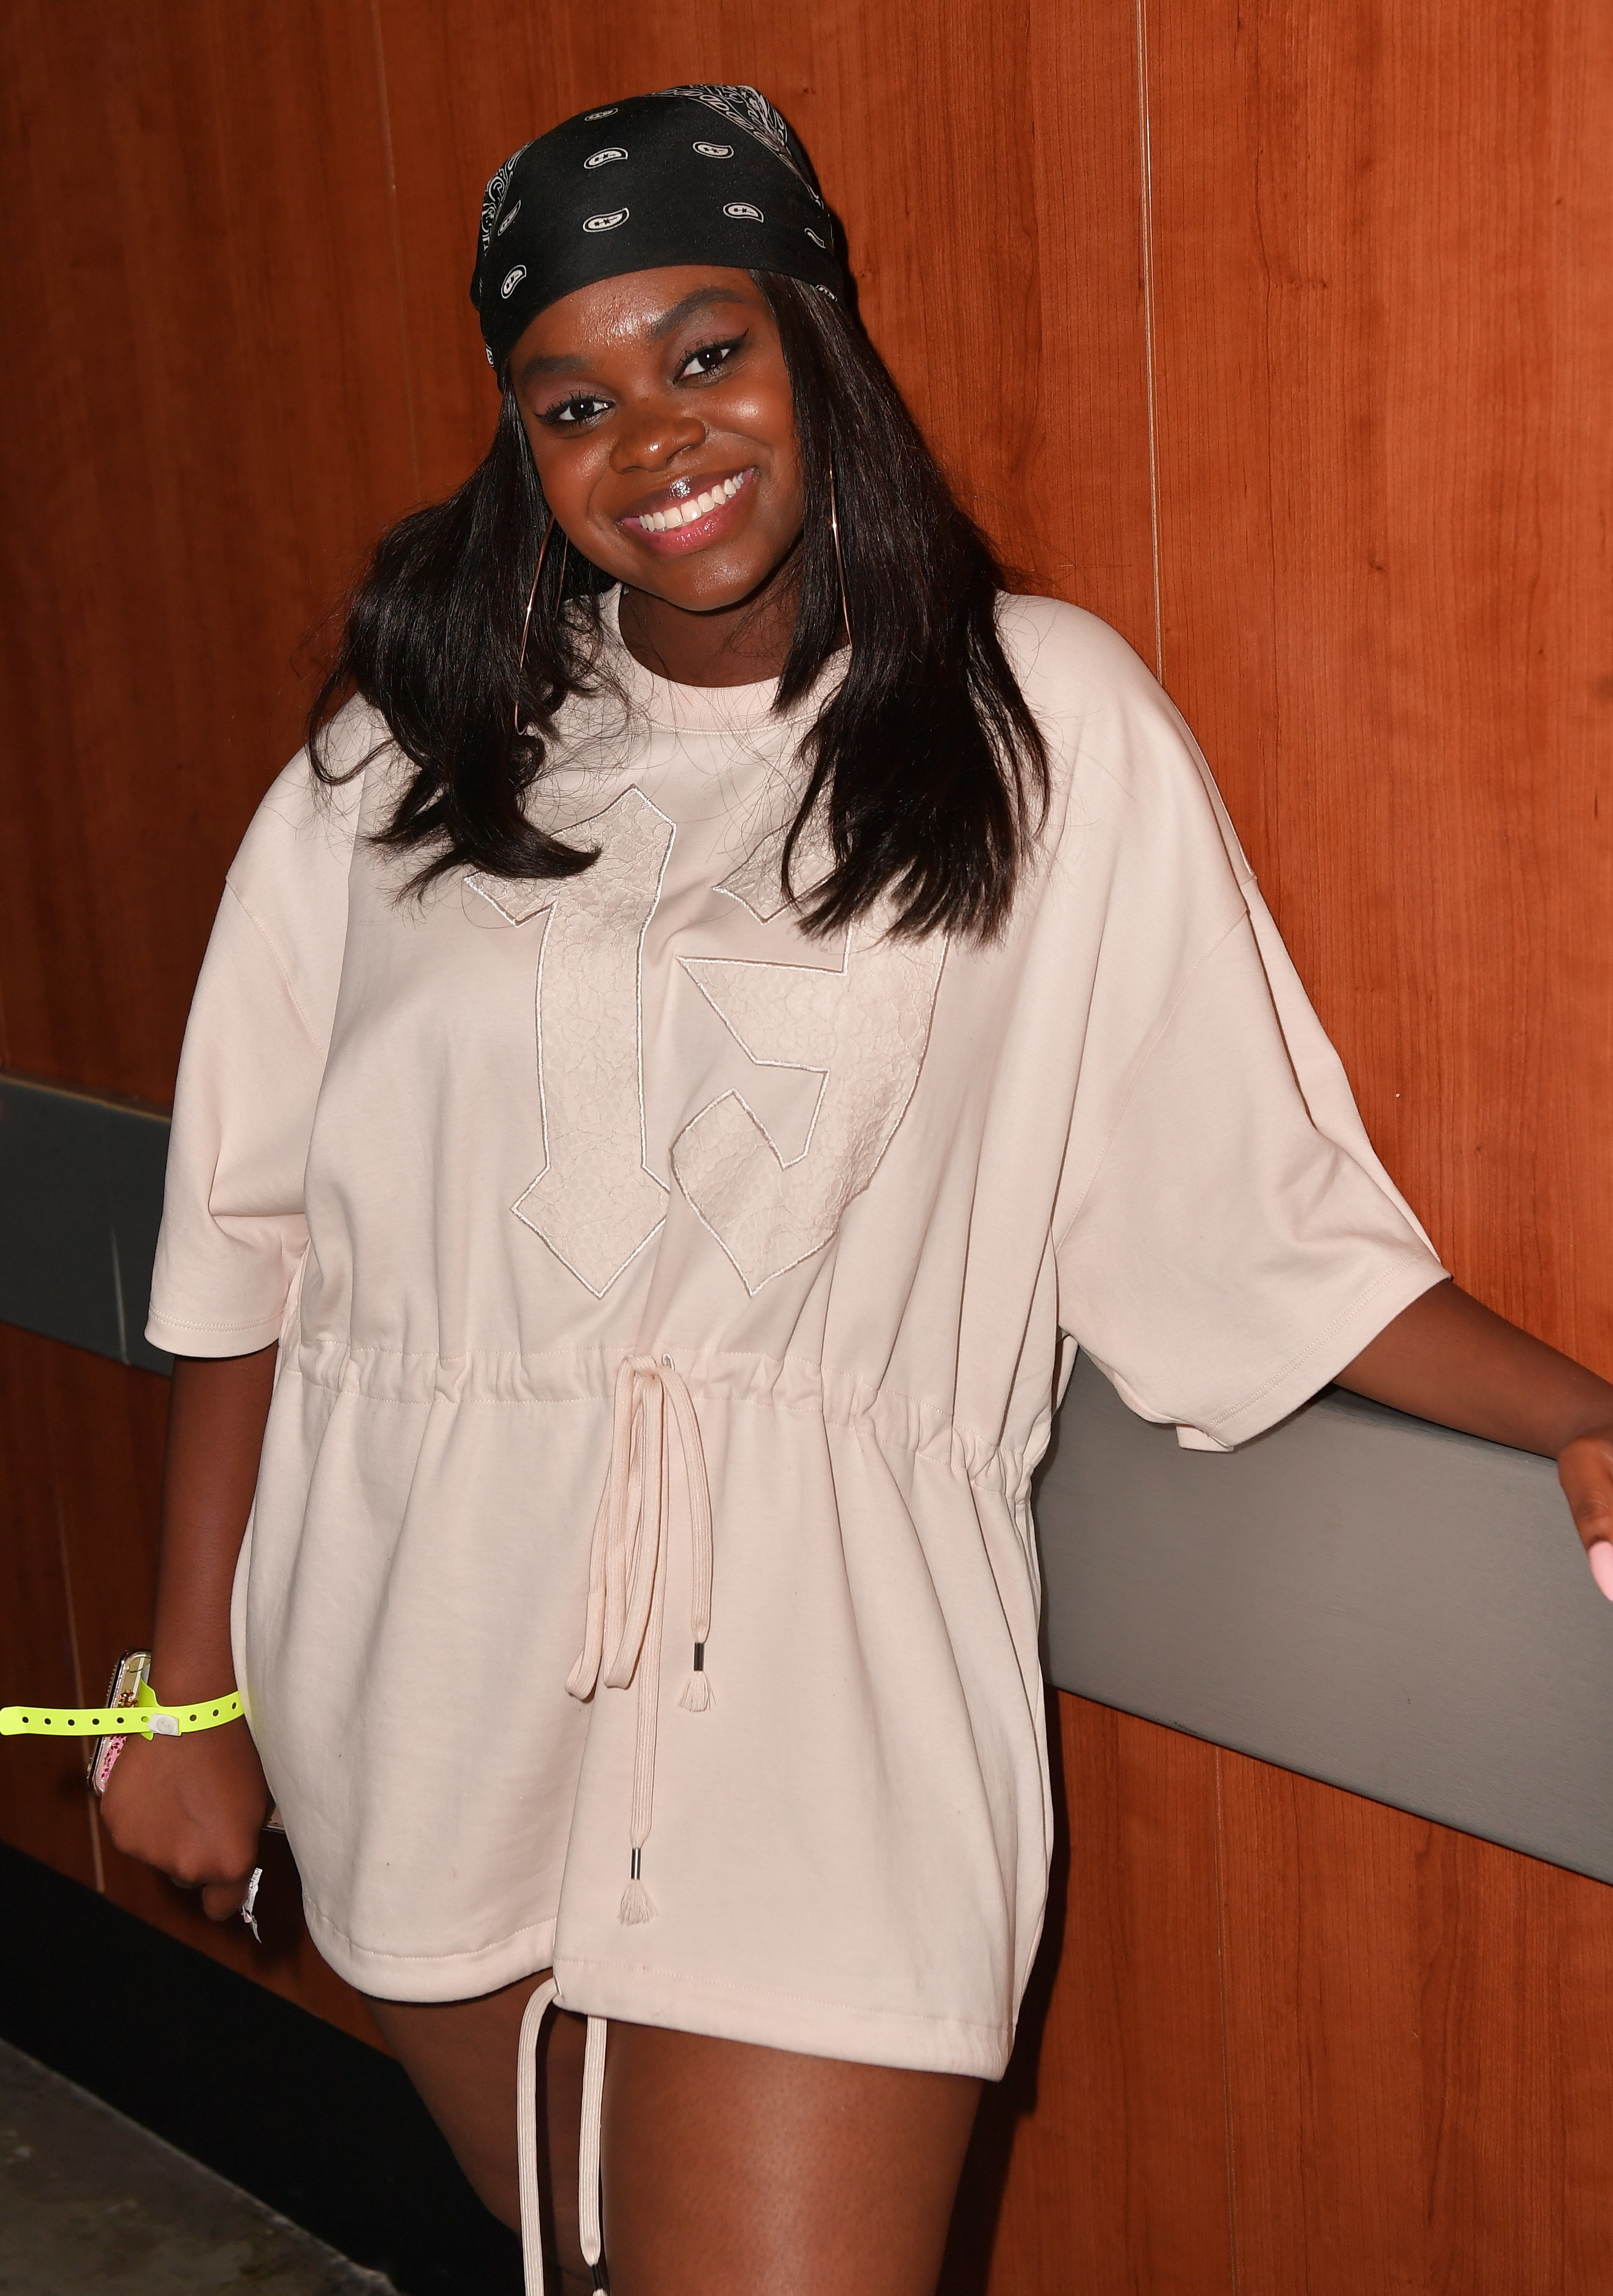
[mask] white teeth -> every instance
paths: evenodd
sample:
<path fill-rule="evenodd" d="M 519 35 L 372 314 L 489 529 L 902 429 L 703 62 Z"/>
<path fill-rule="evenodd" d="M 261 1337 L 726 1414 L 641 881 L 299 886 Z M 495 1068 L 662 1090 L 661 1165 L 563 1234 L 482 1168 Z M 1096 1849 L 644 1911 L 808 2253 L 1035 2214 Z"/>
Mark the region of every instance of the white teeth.
<path fill-rule="evenodd" d="M 739 494 L 750 473 L 746 472 L 721 482 L 710 489 L 684 503 L 671 504 L 665 512 L 654 512 L 638 514 L 636 521 L 646 532 L 659 533 L 693 523 Z"/>

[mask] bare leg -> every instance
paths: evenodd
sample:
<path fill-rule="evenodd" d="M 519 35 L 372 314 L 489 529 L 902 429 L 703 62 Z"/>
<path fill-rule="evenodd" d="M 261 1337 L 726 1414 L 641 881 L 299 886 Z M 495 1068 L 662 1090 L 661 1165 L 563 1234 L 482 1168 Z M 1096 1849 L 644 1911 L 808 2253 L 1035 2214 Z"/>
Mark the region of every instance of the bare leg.
<path fill-rule="evenodd" d="M 612 2024 L 607 2062 L 604 2128 L 605 2234 L 613 2296 L 932 2296 L 980 2087 L 978 2080 L 855 2064 L 643 2027 Z M 519 2223 L 513 2095 L 518 2026 L 536 1977 L 478 2001 L 428 2006 L 373 2002 L 376 2018 L 482 2198 L 507 2223 Z M 562 2014 L 552 2020 L 544 2075 L 550 2164 L 545 2191 L 568 2285 L 587 2287 L 577 2233 L 577 2161 L 584 2021 Z"/>
<path fill-rule="evenodd" d="M 962 2078 L 856 2064 L 647 2028 L 612 2024 L 607 2062 L 604 2129 L 605 2237 L 613 2296 L 934 2296 L 957 2182 L 978 2107 L 980 2083 Z"/>
<path fill-rule="evenodd" d="M 371 2012 L 481 2200 L 505 2225 L 520 2229 L 520 2202 L 515 2143 L 515 2068 L 520 2027 L 528 1999 L 547 1975 L 546 1971 L 481 1997 L 448 2004 L 416 2005 L 370 1998 Z M 547 2018 L 540 2042 L 540 2169 L 545 2230 L 551 2230 L 565 2284 L 585 2290 L 593 2284 L 582 2258 L 577 2223 L 577 2163 L 585 2022 L 583 2019 L 556 2011 Z"/>

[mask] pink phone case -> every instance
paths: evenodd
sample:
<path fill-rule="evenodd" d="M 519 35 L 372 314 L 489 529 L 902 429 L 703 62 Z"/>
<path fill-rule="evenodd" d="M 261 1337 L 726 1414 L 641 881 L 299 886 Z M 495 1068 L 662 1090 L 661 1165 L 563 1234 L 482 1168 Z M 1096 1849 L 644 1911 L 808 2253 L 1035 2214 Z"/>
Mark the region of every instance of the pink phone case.
<path fill-rule="evenodd" d="M 124 1652 L 112 1676 L 105 1702 L 111 1709 L 124 1709 L 133 1705 L 149 1677 L 150 1652 L 143 1651 Z M 89 1752 L 86 1771 L 87 1781 L 98 1798 L 102 1792 L 127 1739 L 122 1733 L 94 1741 Z"/>

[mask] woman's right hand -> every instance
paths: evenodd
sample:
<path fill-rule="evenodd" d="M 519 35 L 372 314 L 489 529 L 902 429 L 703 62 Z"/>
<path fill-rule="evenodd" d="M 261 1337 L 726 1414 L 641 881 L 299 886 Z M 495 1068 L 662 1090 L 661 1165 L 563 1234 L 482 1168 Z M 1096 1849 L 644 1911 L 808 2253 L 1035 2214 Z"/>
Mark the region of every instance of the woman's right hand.
<path fill-rule="evenodd" d="M 171 1739 L 131 1737 L 112 1769 L 101 1801 L 101 1815 L 116 1849 L 161 1871 L 180 1888 L 201 1890 L 202 1908 L 209 1919 L 225 1921 L 239 1910 L 258 1857 L 258 1841 L 272 1800 L 247 1724 L 239 1719 L 213 1729 Z"/>
<path fill-rule="evenodd" d="M 160 1557 L 151 1671 L 155 1693 L 177 1705 L 215 1698 L 235 1679 L 230 1627 L 232 1584 L 253 1496 L 275 1371 L 276 1349 L 269 1346 L 241 1357 L 176 1358 L 171 1378 Z M 258 1854 L 258 1838 L 272 1801 L 247 1723 L 239 1720 L 176 1737 L 129 1738 L 111 1771 L 100 1808 L 111 1838 L 119 1850 L 157 1868 L 183 1888 L 200 1889 L 206 1915 L 223 1921 L 240 1909 Z"/>

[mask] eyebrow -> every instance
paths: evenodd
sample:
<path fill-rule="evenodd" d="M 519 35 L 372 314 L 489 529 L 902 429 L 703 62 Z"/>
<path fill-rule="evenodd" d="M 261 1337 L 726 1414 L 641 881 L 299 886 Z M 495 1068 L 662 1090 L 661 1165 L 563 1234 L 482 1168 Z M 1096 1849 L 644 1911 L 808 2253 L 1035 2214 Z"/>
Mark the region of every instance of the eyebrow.
<path fill-rule="evenodd" d="M 725 303 L 743 303 L 745 299 L 737 291 L 714 287 L 694 290 L 655 320 L 645 332 L 647 340 L 660 341 L 675 332 L 690 317 L 700 310 Z M 548 355 L 535 355 L 523 363 L 517 377 L 518 387 L 540 377 L 568 373 L 586 373 L 593 363 L 581 350 Z"/>

